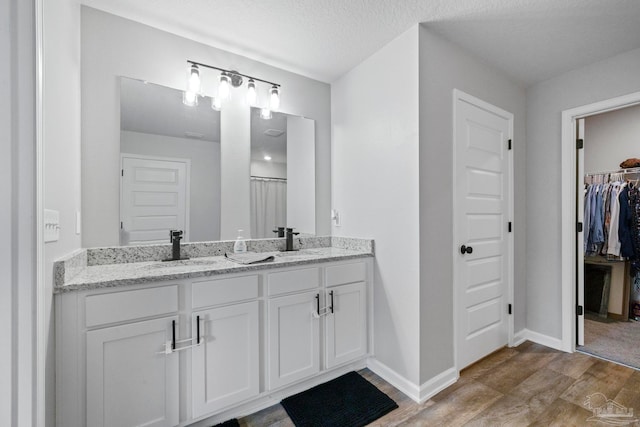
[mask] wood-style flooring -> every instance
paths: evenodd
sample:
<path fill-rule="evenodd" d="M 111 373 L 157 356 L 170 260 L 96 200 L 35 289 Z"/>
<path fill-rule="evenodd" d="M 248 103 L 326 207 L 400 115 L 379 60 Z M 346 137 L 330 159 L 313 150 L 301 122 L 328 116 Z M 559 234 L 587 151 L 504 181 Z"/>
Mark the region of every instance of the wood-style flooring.
<path fill-rule="evenodd" d="M 587 397 L 595 393 L 599 393 L 627 408 L 633 408 L 633 414 L 640 414 L 640 371 L 579 353 L 567 354 L 528 341 L 515 348 L 503 348 L 462 371 L 458 381 L 426 402 L 417 404 L 385 381 L 367 369 L 360 371 L 363 376 L 396 401 L 400 407 L 369 425 L 372 426 L 576 426 L 590 426 L 607 425 L 597 421 L 586 421 L 594 413 L 584 405 Z M 289 427 L 294 426 L 282 406 L 278 404 L 239 420 L 241 426 L 266 426 Z"/>

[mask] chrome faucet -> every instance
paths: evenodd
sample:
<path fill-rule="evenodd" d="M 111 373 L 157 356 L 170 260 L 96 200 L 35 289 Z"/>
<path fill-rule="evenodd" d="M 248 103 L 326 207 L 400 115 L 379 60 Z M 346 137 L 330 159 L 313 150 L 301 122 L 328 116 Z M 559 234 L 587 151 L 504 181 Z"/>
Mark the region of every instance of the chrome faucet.
<path fill-rule="evenodd" d="M 166 261 L 185 260 L 190 258 L 182 258 L 180 252 L 181 249 L 180 242 L 183 237 L 183 230 L 170 230 L 170 241 L 172 244 L 172 257 L 168 259 L 162 260 Z"/>
<path fill-rule="evenodd" d="M 294 251 L 293 244 L 293 236 L 299 234 L 299 232 L 293 232 L 293 228 L 286 228 L 286 246 L 285 251 Z"/>

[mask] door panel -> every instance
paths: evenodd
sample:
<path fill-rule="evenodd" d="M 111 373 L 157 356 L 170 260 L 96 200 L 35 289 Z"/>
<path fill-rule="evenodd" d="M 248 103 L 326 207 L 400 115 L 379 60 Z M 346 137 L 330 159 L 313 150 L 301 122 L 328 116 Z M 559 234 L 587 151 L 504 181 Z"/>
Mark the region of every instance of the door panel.
<path fill-rule="evenodd" d="M 259 310 L 257 301 L 253 301 L 194 313 L 194 320 L 192 331 L 198 331 L 196 320 L 200 319 L 202 329 L 201 334 L 202 344 L 192 349 L 193 417 L 199 417 L 208 413 L 213 413 L 227 406 L 258 395 L 259 391 Z"/>
<path fill-rule="evenodd" d="M 318 306 L 319 293 L 314 291 L 268 299 L 268 353 L 269 357 L 268 384 L 268 389 L 274 389 L 307 377 L 319 372 L 319 320 L 314 314 Z"/>
<path fill-rule="evenodd" d="M 326 315 L 326 362 L 328 368 L 353 360 L 366 354 L 367 350 L 366 305 L 366 287 L 364 281 L 351 284 L 343 285 L 330 288 L 326 291 L 326 298 L 329 311 Z"/>
<path fill-rule="evenodd" d="M 457 366 L 460 370 L 508 343 L 508 317 L 507 313 L 510 249 L 507 232 L 510 204 L 510 159 L 508 151 L 508 141 L 511 137 L 512 115 L 469 96 L 465 95 L 455 99 L 455 201 L 455 244 L 457 248 L 455 261 L 457 329 Z M 472 248 L 472 252 L 460 253 L 461 245 Z"/>
<path fill-rule="evenodd" d="M 87 425 L 98 427 L 141 426 L 156 427 L 175 426 L 179 423 L 178 366 L 178 354 L 163 354 L 164 343 L 171 340 L 171 329 L 172 321 L 178 321 L 177 316 L 116 326 L 87 332 Z"/>
<path fill-rule="evenodd" d="M 169 239 L 169 230 L 175 229 L 184 231 L 184 239 L 188 242 L 188 198 L 189 164 L 188 160 L 155 159 L 135 157 L 131 155 L 123 154 L 122 159 L 121 213 L 122 228 L 121 233 L 121 245 L 128 245 L 150 243 L 167 243 Z"/>

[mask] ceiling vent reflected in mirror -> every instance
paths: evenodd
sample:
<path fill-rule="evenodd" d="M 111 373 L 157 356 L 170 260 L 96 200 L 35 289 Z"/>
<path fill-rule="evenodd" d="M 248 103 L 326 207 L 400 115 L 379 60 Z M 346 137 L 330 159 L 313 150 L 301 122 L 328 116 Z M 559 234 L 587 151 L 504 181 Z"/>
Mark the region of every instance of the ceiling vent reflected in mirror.
<path fill-rule="evenodd" d="M 204 134 L 202 133 L 187 131 L 185 131 L 185 136 L 196 139 L 202 139 L 204 138 Z"/>
<path fill-rule="evenodd" d="M 284 134 L 285 132 L 284 130 L 274 129 L 268 129 L 264 131 L 264 135 L 272 137 L 278 137 Z"/>

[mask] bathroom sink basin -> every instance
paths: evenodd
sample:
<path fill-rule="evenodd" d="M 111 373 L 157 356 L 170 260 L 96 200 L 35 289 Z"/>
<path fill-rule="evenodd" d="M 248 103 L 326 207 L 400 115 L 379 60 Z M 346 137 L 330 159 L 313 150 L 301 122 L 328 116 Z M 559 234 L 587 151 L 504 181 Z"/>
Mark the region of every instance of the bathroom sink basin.
<path fill-rule="evenodd" d="M 197 258 L 178 260 L 164 261 L 154 266 L 159 267 L 157 268 L 164 267 L 189 266 L 201 266 L 216 265 L 219 261 L 208 257 L 206 258 Z"/>
<path fill-rule="evenodd" d="M 299 249 L 301 250 L 287 251 L 281 251 L 275 254 L 276 257 L 297 257 L 295 258 L 304 257 L 316 256 L 322 253 L 321 252 L 321 251 L 310 249 Z"/>

